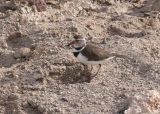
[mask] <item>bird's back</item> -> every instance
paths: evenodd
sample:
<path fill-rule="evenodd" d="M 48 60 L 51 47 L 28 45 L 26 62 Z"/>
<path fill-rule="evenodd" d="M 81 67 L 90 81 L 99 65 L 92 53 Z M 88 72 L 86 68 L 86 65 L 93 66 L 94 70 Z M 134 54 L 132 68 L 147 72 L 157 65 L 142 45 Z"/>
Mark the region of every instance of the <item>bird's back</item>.
<path fill-rule="evenodd" d="M 110 57 L 108 53 L 105 49 L 99 47 L 93 44 L 87 44 L 86 46 L 81 53 L 82 53 L 82 55 L 86 56 L 88 59 L 88 61 L 100 61 L 106 59 Z"/>

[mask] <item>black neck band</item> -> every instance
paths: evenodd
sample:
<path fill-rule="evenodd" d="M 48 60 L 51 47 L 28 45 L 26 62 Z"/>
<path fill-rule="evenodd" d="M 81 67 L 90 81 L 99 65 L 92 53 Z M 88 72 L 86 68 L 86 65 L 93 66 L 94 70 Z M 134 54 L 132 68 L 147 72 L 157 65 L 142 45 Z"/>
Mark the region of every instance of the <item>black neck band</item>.
<path fill-rule="evenodd" d="M 80 50 L 84 47 L 77 47 L 79 48 L 75 48 L 76 50 Z"/>
<path fill-rule="evenodd" d="M 73 52 L 74 56 L 77 57 L 80 52 Z"/>

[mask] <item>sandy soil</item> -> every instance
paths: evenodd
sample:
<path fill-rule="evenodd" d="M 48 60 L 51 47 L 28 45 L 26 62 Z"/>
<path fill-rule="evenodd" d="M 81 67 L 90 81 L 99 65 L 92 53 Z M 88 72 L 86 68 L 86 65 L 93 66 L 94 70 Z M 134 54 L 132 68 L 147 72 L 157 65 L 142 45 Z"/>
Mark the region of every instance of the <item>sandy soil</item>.
<path fill-rule="evenodd" d="M 109 0 L 106 2 L 102 0 L 60 0 L 62 1 L 54 0 L 50 1 L 47 5 L 47 10 L 43 12 L 37 12 L 34 7 L 21 3 L 11 4 L 7 1 L 4 0 L 0 2 L 0 114 L 83 114 L 123 114 L 123 111 L 128 108 L 128 102 L 126 95 L 130 96 L 138 92 L 145 90 L 154 89 L 160 92 L 160 17 L 157 12 L 149 12 L 153 9 L 157 9 L 156 6 L 148 6 L 144 0 L 132 0 L 128 1 L 123 0 L 119 1 Z M 115 53 L 122 54 L 135 59 L 135 61 L 120 58 L 112 59 L 102 66 L 101 72 L 88 84 L 88 76 L 92 72 L 76 61 L 71 52 L 71 51 L 64 46 L 72 39 L 72 32 L 78 32 L 90 42 L 92 42 Z M 96 72 L 97 66 L 93 66 Z"/>

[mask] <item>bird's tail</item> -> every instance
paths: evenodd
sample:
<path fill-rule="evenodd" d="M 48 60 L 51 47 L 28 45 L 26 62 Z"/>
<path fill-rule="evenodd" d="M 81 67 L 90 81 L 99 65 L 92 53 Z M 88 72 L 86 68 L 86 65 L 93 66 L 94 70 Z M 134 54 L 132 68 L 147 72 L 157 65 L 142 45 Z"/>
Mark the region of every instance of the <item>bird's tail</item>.
<path fill-rule="evenodd" d="M 110 57 L 114 57 L 126 59 L 133 61 L 131 62 L 135 62 L 137 61 L 133 58 L 129 57 L 128 56 L 115 53 L 110 53 L 109 55 Z"/>

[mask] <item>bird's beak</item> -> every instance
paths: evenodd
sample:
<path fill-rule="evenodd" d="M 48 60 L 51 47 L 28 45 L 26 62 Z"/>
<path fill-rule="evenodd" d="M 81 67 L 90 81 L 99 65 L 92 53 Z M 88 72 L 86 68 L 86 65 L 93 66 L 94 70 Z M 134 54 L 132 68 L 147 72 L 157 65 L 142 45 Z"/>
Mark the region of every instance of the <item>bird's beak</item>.
<path fill-rule="evenodd" d="M 75 40 L 66 45 L 68 47 L 76 42 Z"/>

